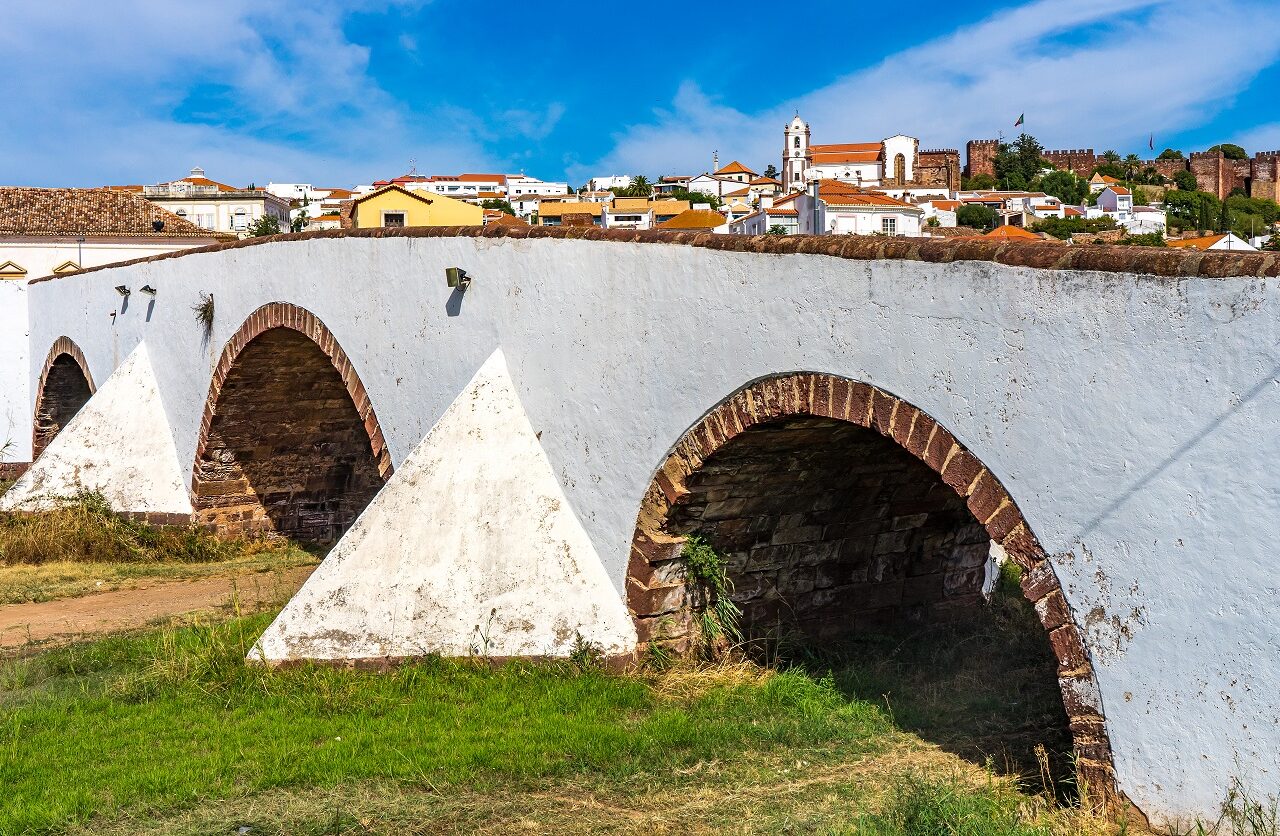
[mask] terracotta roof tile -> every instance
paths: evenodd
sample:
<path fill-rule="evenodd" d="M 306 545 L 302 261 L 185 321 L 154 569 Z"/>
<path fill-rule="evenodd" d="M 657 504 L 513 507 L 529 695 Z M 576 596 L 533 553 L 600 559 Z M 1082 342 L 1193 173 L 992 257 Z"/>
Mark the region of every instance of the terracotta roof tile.
<path fill-rule="evenodd" d="M 667 229 L 712 229 L 723 225 L 727 222 L 724 216 L 715 211 L 690 209 L 669 220 L 658 224 L 658 228 Z"/>
<path fill-rule="evenodd" d="M 743 174 L 757 175 L 756 173 L 738 161 L 736 159 L 713 173 L 716 175 Z"/>
<path fill-rule="evenodd" d="M 997 227 L 993 230 L 987 233 L 984 237 L 991 238 L 998 238 L 1043 241 L 1041 237 L 1021 227 L 1009 225 L 1006 225 Z"/>
<path fill-rule="evenodd" d="M 77 236 L 226 239 L 234 237 L 204 229 L 132 193 L 107 189 L 0 187 L 0 235 Z M 163 222 L 160 232 L 154 229 L 155 222 Z"/>

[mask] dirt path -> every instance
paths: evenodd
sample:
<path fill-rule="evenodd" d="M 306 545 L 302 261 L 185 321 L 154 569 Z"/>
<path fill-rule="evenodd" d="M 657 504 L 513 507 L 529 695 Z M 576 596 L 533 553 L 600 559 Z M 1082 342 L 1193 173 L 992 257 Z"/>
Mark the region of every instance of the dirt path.
<path fill-rule="evenodd" d="M 0 606 L 0 650 L 9 650 L 33 643 L 48 644 L 143 627 L 159 619 L 201 611 L 212 611 L 230 604 L 235 593 L 243 610 L 250 611 L 288 600 L 316 567 L 302 566 L 275 572 L 251 572 L 200 579 L 145 582 L 134 588 L 46 602 Z"/>

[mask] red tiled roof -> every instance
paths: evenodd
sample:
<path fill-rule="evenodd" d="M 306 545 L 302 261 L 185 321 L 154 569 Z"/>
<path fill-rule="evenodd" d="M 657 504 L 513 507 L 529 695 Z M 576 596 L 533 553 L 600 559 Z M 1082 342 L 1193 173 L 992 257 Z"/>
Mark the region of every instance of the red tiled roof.
<path fill-rule="evenodd" d="M 716 175 L 739 174 L 750 174 L 754 176 L 757 173 L 735 160 L 713 173 Z"/>
<path fill-rule="evenodd" d="M 133 193 L 108 189 L 0 187 L 0 234 L 30 236 L 71 236 L 224 239 L 234 237 L 204 229 Z M 158 232 L 154 227 L 155 222 L 163 222 L 163 228 Z"/>
<path fill-rule="evenodd" d="M 719 213 L 711 210 L 703 210 L 689 209 L 672 218 L 657 225 L 658 228 L 667 229 L 712 229 L 724 225 L 726 221 L 725 217 Z"/>
<path fill-rule="evenodd" d="M 991 238 L 999 238 L 1023 240 L 1032 240 L 1039 241 L 1043 240 L 1037 235 L 1021 227 L 1009 225 L 1005 225 L 997 227 L 993 230 L 987 233 L 984 237 Z"/>

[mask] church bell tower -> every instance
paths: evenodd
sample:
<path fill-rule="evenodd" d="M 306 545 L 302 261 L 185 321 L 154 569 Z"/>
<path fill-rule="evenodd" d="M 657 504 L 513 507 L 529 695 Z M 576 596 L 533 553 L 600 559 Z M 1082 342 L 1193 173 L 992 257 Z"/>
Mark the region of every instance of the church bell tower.
<path fill-rule="evenodd" d="M 810 141 L 810 126 L 802 120 L 797 114 L 784 130 L 784 148 L 781 172 L 784 191 L 792 191 L 806 188 L 805 173 L 811 162 Z"/>

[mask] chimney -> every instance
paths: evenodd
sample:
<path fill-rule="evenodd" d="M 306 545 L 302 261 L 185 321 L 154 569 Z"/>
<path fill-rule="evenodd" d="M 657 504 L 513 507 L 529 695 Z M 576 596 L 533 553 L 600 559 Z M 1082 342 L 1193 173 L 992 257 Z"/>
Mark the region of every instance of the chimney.
<path fill-rule="evenodd" d="M 718 150 L 713 151 L 713 162 L 712 171 L 713 173 L 719 170 L 720 166 L 718 160 Z"/>
<path fill-rule="evenodd" d="M 205 178 L 205 170 L 200 167 L 193 167 L 190 171 L 190 177 L 195 178 Z"/>

